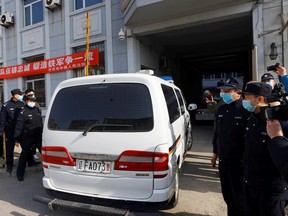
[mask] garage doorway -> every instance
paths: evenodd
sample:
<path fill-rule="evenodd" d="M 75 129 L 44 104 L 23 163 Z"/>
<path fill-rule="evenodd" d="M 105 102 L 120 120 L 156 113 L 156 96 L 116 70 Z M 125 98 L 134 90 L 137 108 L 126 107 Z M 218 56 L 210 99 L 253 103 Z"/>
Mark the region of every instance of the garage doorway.
<path fill-rule="evenodd" d="M 252 40 L 252 14 L 247 12 L 247 13 L 231 17 L 227 17 L 217 21 L 208 21 L 204 23 L 193 24 L 193 26 L 157 33 L 148 36 L 153 43 L 162 45 L 163 49 L 161 56 L 165 56 L 167 67 L 163 68 L 159 67 L 163 75 L 170 75 L 173 77 L 175 84 L 181 88 L 188 103 L 195 103 L 199 106 L 202 98 L 202 93 L 205 89 L 203 78 L 211 77 L 217 80 L 220 77 L 225 78 L 237 75 L 244 83 L 252 79 L 252 49 L 253 45 Z"/>

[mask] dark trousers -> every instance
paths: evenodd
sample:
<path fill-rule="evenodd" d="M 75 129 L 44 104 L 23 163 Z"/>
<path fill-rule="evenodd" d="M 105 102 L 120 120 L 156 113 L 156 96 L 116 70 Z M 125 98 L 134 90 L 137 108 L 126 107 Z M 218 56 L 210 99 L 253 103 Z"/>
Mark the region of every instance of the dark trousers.
<path fill-rule="evenodd" d="M 247 216 L 285 216 L 285 207 L 286 203 L 287 191 L 282 192 L 273 190 L 271 189 L 267 189 L 267 187 L 263 186 L 250 186 L 246 184 L 245 187 L 246 200 Z"/>
<path fill-rule="evenodd" d="M 38 149 L 41 149 L 42 143 L 42 134 L 36 134 L 32 135 L 24 135 L 22 140 L 21 145 L 22 150 L 19 159 L 17 169 L 17 176 L 19 176 L 23 177 L 25 172 L 26 165 L 27 161 L 28 163 L 30 162 L 29 159 L 31 156 L 31 154 L 33 158 L 33 155 L 31 149 L 34 145 L 37 146 Z"/>
<path fill-rule="evenodd" d="M 6 164 L 8 168 L 12 168 L 13 167 L 14 159 L 14 151 L 15 145 L 14 132 L 14 128 L 12 128 L 5 130 L 6 146 Z"/>
<path fill-rule="evenodd" d="M 227 215 L 230 216 L 245 216 L 246 214 L 245 208 L 244 179 L 244 169 L 242 165 L 229 163 L 224 163 L 220 161 L 219 164 L 219 171 L 221 187 L 223 198 L 227 205 Z"/>
<path fill-rule="evenodd" d="M 41 145 L 40 148 L 36 147 L 36 146 L 34 143 L 30 148 L 30 153 L 27 159 L 28 165 L 32 165 L 34 162 L 34 156 L 36 153 L 36 149 L 38 149 L 38 150 L 41 154 Z"/>
<path fill-rule="evenodd" d="M 4 157 L 4 149 L 3 140 L 3 136 L 0 136 L 0 157 Z"/>

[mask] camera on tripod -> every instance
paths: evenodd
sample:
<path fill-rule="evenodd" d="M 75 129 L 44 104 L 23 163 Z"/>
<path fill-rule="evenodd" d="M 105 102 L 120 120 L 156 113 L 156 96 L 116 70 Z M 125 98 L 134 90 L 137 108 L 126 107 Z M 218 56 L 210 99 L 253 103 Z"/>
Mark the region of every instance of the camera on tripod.
<path fill-rule="evenodd" d="M 273 65 L 267 67 L 267 71 L 272 71 L 277 70 L 277 69 L 280 65 L 280 63 L 275 63 L 277 64 Z"/>
<path fill-rule="evenodd" d="M 267 107 L 263 107 L 261 108 L 261 112 L 264 117 L 264 119 L 269 120 L 273 119 L 282 120 L 288 120 L 288 98 L 287 100 L 288 93 L 285 92 L 285 87 L 282 83 L 279 83 L 275 84 L 274 88 L 270 97 L 266 98 L 268 103 L 279 102 L 280 104 L 276 106 L 272 106 L 270 105 Z"/>

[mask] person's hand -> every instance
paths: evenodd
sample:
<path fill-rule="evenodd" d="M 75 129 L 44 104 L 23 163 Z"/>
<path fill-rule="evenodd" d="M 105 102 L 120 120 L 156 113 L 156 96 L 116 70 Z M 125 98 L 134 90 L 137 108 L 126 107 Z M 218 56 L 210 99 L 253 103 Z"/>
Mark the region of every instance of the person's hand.
<path fill-rule="evenodd" d="M 211 164 L 214 169 L 216 167 L 217 155 L 217 154 L 213 154 L 212 158 L 211 159 Z"/>
<path fill-rule="evenodd" d="M 214 97 L 211 95 L 210 94 L 211 99 L 210 100 L 207 96 L 205 99 L 205 101 L 208 105 L 208 103 L 214 103 L 215 101 L 214 102 Z"/>
<path fill-rule="evenodd" d="M 19 147 L 20 145 L 20 143 L 16 141 L 15 144 L 16 147 Z"/>
<path fill-rule="evenodd" d="M 279 66 L 275 69 L 277 70 L 272 71 L 274 72 L 279 76 L 283 76 L 287 75 L 286 69 L 284 68 L 285 67 Z"/>
<path fill-rule="evenodd" d="M 283 136 L 283 131 L 280 123 L 279 120 L 268 120 L 267 123 L 266 128 L 267 132 L 271 139 L 278 136 Z"/>

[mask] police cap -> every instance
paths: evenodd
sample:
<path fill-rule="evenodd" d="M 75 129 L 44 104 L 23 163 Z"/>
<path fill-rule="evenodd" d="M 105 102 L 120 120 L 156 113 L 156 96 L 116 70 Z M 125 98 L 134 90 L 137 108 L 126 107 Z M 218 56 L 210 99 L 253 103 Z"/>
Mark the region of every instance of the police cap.
<path fill-rule="evenodd" d="M 252 83 L 247 83 L 244 88 L 244 90 L 240 93 L 238 94 L 252 94 L 254 95 L 267 97 L 271 96 L 272 88 L 269 84 L 260 82 L 250 82 Z"/>
<path fill-rule="evenodd" d="M 273 79 L 274 81 L 274 76 L 272 74 L 268 73 L 264 73 L 261 77 L 261 81 L 263 82 L 264 81 Z"/>
<path fill-rule="evenodd" d="M 19 89 L 18 88 L 16 89 L 11 90 L 11 92 L 12 96 L 16 94 L 21 95 L 24 93 Z"/>
<path fill-rule="evenodd" d="M 228 78 L 222 86 L 216 87 L 219 89 L 227 90 L 230 89 L 240 89 L 240 88 L 239 84 L 237 80 L 233 78 Z"/>

